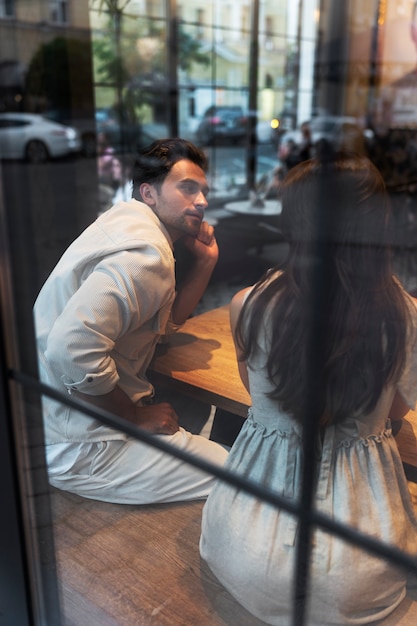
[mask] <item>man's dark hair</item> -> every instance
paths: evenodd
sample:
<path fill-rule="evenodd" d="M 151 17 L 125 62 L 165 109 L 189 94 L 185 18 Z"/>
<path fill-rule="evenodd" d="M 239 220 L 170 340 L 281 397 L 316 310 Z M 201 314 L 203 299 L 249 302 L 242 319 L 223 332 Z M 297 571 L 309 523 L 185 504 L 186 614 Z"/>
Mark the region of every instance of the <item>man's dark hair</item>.
<path fill-rule="evenodd" d="M 146 182 L 153 185 L 159 190 L 164 180 L 175 163 L 184 159 L 191 161 L 201 168 L 205 173 L 208 168 L 208 160 L 204 152 L 187 140 L 180 138 L 168 138 L 166 139 L 159 139 L 140 151 L 133 166 L 132 177 L 133 186 L 132 197 L 138 200 L 142 200 L 139 189 L 142 183 Z"/>

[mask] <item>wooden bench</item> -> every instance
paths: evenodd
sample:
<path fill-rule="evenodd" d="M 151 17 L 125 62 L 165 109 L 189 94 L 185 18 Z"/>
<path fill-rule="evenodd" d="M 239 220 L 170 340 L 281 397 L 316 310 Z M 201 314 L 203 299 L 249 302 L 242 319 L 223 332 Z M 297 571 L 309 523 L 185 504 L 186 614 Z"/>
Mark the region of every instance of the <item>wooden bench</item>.
<path fill-rule="evenodd" d="M 119 505 L 89 500 L 53 489 L 52 497 L 58 577 L 62 606 L 62 622 L 64 626 L 257 626 L 264 624 L 242 608 L 218 582 L 200 556 L 198 547 L 203 501 L 196 502 L 141 506 Z M 415 626 L 417 622 L 417 596 L 415 588 L 396 611 L 386 619 L 377 623 L 383 626 Z M 417 502 L 417 488 L 413 483 L 414 501 Z"/>

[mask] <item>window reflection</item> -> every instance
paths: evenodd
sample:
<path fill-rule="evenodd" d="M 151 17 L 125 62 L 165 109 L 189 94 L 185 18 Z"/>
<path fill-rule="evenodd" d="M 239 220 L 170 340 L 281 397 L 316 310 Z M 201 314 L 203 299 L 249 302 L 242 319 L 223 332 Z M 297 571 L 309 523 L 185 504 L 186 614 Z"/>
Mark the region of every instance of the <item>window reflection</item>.
<path fill-rule="evenodd" d="M 178 4 L 164 0 L 116 0 L 40 1 L 0 0 L 0 146 L 2 190 L 11 249 L 14 295 L 19 310 L 17 317 L 22 343 L 30 346 L 31 328 L 26 316 L 42 283 L 66 247 L 80 231 L 116 201 L 131 197 L 130 168 L 136 149 L 159 137 L 176 134 L 200 144 L 210 157 L 210 202 L 207 215 L 216 225 L 222 256 L 210 302 L 221 303 L 237 288 L 253 281 L 279 253 L 280 218 L 255 213 L 276 199 L 282 177 L 291 166 L 290 147 L 293 161 L 301 158 L 305 123 L 311 131 L 309 155 L 324 141 L 368 155 L 382 173 L 393 205 L 394 267 L 408 290 L 416 295 L 417 179 L 417 9 L 414 0 L 375 0 L 371 2 L 324 0 L 267 0 L 259 3 L 259 33 L 252 33 L 252 12 L 257 3 L 246 0 L 222 1 L 184 0 Z M 29 137 L 27 115 L 34 115 L 43 129 Z M 254 85 L 251 67 L 252 42 L 256 43 L 257 78 Z M 252 214 L 233 213 L 229 205 L 237 202 Z M 65 142 L 65 150 L 56 151 L 50 140 Z"/>

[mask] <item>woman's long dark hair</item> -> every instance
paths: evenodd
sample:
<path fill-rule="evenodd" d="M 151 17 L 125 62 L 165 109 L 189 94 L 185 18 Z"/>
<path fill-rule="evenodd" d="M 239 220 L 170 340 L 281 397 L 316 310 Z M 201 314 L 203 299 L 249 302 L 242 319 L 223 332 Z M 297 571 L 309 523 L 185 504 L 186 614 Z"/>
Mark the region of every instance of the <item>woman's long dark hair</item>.
<path fill-rule="evenodd" d="M 284 410 L 298 420 L 302 419 L 309 387 L 313 376 L 318 405 L 316 409 L 323 425 L 339 422 L 358 412 L 367 414 L 374 409 L 384 387 L 399 378 L 405 362 L 408 321 L 408 309 L 402 288 L 392 274 L 389 244 L 389 203 L 383 180 L 378 171 L 366 157 L 339 154 L 330 159 L 313 159 L 300 164 L 290 171 L 284 181 L 281 193 L 282 209 L 282 226 L 291 246 L 287 258 L 274 272 L 270 272 L 259 281 L 245 302 L 237 325 L 237 340 L 243 352 L 243 359 L 247 360 L 257 351 L 259 333 L 263 325 L 268 329 L 270 345 L 267 361 L 268 377 L 272 385 L 271 397 L 277 399 Z"/>

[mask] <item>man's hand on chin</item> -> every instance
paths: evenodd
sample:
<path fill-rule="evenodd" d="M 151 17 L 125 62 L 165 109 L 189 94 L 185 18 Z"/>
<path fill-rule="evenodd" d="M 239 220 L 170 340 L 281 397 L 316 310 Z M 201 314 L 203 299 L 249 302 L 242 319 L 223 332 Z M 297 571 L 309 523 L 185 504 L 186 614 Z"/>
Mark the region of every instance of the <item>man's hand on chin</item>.
<path fill-rule="evenodd" d="M 187 235 L 182 238 L 185 246 L 196 258 L 203 259 L 209 259 L 215 263 L 217 262 L 219 252 L 214 232 L 214 227 L 205 221 L 202 221 L 199 232 L 196 237 L 194 237 Z"/>

